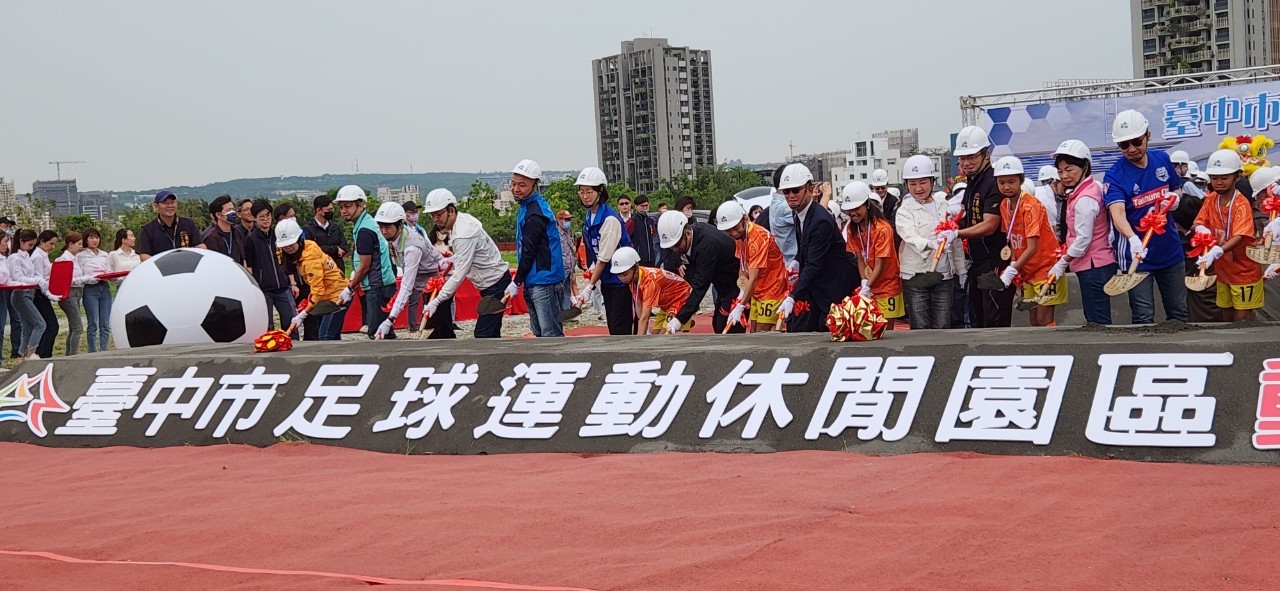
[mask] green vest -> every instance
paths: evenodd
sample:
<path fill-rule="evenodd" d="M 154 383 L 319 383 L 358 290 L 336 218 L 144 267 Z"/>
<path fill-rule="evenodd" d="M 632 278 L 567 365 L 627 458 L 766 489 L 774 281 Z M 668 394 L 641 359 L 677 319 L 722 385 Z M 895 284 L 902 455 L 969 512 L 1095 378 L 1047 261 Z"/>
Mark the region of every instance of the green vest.
<path fill-rule="evenodd" d="M 352 245 L 357 244 L 359 232 L 363 229 L 371 230 L 377 237 L 379 250 L 377 257 L 378 264 L 370 272 L 371 275 L 375 270 L 380 270 L 381 280 L 381 286 L 395 285 L 395 268 L 391 261 L 389 249 L 387 243 L 373 219 L 367 212 L 363 212 L 358 218 L 353 226 Z M 353 272 L 360 269 L 360 256 L 357 252 L 353 257 Z M 369 275 L 367 274 L 361 283 L 361 288 L 367 291 L 370 287 Z"/>

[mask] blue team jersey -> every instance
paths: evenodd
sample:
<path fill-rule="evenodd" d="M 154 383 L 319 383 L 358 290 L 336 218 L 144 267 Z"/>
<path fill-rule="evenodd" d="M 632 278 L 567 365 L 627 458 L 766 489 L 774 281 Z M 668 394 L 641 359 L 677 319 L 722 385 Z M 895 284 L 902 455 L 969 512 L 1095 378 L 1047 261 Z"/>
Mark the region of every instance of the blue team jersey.
<path fill-rule="evenodd" d="M 1135 233 L 1141 237 L 1138 227 L 1142 218 L 1160 201 L 1160 197 L 1164 192 L 1182 188 L 1184 180 L 1180 178 L 1166 153 L 1159 150 L 1149 150 L 1147 167 L 1141 169 L 1123 158 L 1115 162 L 1105 175 L 1106 190 L 1104 201 L 1108 207 L 1114 203 L 1124 203 L 1127 218 Z M 1139 264 L 1139 271 L 1157 270 L 1183 264 L 1185 254 L 1170 210 L 1166 215 L 1166 226 L 1163 234 L 1154 234 L 1148 244 L 1148 255 Z M 1113 231 L 1113 240 L 1122 268 L 1127 268 L 1132 256 L 1126 241 L 1118 233 Z"/>

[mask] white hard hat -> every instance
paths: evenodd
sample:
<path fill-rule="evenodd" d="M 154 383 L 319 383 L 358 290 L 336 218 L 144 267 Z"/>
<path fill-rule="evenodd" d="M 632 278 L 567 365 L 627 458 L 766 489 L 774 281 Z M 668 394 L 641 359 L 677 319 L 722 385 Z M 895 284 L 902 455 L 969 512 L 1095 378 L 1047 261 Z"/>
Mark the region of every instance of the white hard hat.
<path fill-rule="evenodd" d="M 1044 165 L 1039 169 L 1038 178 L 1037 180 L 1042 183 L 1053 180 L 1058 180 L 1059 176 L 1056 167 L 1048 165 Z"/>
<path fill-rule="evenodd" d="M 661 248 L 672 248 L 681 238 L 685 228 L 688 223 L 688 219 L 682 212 L 675 210 L 669 210 L 661 215 L 658 221 L 658 230 Z"/>
<path fill-rule="evenodd" d="M 839 200 L 839 206 L 842 211 L 851 211 L 865 204 L 868 200 L 876 197 L 867 183 L 860 181 L 853 181 L 844 187 L 841 192 Z"/>
<path fill-rule="evenodd" d="M 275 229 L 276 247 L 283 247 L 296 244 L 301 237 L 302 231 L 295 219 L 289 218 L 278 222 Z"/>
<path fill-rule="evenodd" d="M 542 176 L 542 172 L 540 167 L 535 161 L 528 159 L 523 159 L 515 166 L 511 172 L 535 180 L 541 180 Z"/>
<path fill-rule="evenodd" d="M 1201 171 L 1197 162 L 1193 160 L 1188 163 L 1188 175 L 1191 175 L 1195 173 Z"/>
<path fill-rule="evenodd" d="M 716 226 L 720 231 L 725 231 L 738 225 L 746 215 L 746 213 L 741 204 L 734 200 L 723 202 L 716 210 Z"/>
<path fill-rule="evenodd" d="M 903 169 L 903 179 L 906 180 L 936 177 L 932 159 L 924 155 L 913 155 L 904 162 Z"/>
<path fill-rule="evenodd" d="M 400 204 L 393 202 L 388 202 L 380 205 L 374 217 L 375 223 L 386 224 L 391 224 L 401 222 L 406 218 L 404 209 Z"/>
<path fill-rule="evenodd" d="M 886 170 L 877 168 L 871 173 L 869 186 L 876 187 L 887 186 L 889 181 L 889 176 Z"/>
<path fill-rule="evenodd" d="M 578 176 L 575 185 L 580 186 L 590 186 L 595 187 L 609 184 L 605 175 L 601 169 L 594 167 L 589 167 L 582 170 Z"/>
<path fill-rule="evenodd" d="M 937 191 L 932 194 L 933 198 L 937 200 L 945 200 L 949 198 L 949 195 L 944 191 Z"/>
<path fill-rule="evenodd" d="M 786 189 L 801 187 L 813 181 L 813 176 L 809 169 L 804 165 L 799 163 L 794 163 L 786 166 L 783 171 L 779 185 L 777 188 L 780 191 Z"/>
<path fill-rule="evenodd" d="M 1249 180 L 1252 194 L 1256 196 L 1261 192 L 1280 180 L 1280 169 L 1273 167 L 1268 167 L 1264 168 L 1260 168 L 1251 175 Z"/>
<path fill-rule="evenodd" d="M 344 202 L 367 201 L 367 194 L 358 185 L 347 185 L 340 188 L 334 200 L 336 202 Z"/>
<path fill-rule="evenodd" d="M 614 253 L 611 262 L 609 272 L 616 275 L 624 272 L 636 266 L 640 262 L 640 257 L 637 250 L 632 247 L 619 247 Z"/>
<path fill-rule="evenodd" d="M 962 182 L 955 183 L 951 189 L 953 193 L 961 191 L 967 188 L 967 182 L 961 181 Z"/>
<path fill-rule="evenodd" d="M 1033 194 L 1035 191 L 1035 187 L 1031 180 L 1025 178 L 1021 189 L 1026 193 Z"/>
<path fill-rule="evenodd" d="M 990 141 L 986 130 L 978 126 L 967 126 L 961 130 L 957 135 L 956 142 L 956 147 L 953 153 L 956 156 L 966 156 L 976 154 L 982 150 L 990 147 Z"/>
<path fill-rule="evenodd" d="M 1191 163 L 1188 152 L 1181 150 L 1177 150 L 1170 153 L 1169 156 L 1172 163 L 1177 164 L 1187 164 Z"/>
<path fill-rule="evenodd" d="M 428 214 L 443 210 L 450 205 L 457 206 L 457 198 L 447 189 L 440 188 L 430 191 L 423 200 L 422 211 Z"/>
<path fill-rule="evenodd" d="M 1205 172 L 1210 175 L 1226 175 L 1241 171 L 1243 166 L 1242 160 L 1235 150 L 1223 149 L 1216 151 L 1210 156 L 1206 165 Z"/>
<path fill-rule="evenodd" d="M 1064 155 L 1085 160 L 1091 164 L 1091 152 L 1087 145 L 1078 140 L 1071 139 L 1062 142 L 1053 153 L 1056 161 L 1056 156 Z"/>
<path fill-rule="evenodd" d="M 1114 142 L 1120 142 L 1134 139 L 1142 136 L 1149 130 L 1149 124 L 1147 119 L 1139 112 L 1131 109 L 1122 112 L 1117 115 L 1113 122 L 1112 129 L 1112 137 Z"/>
<path fill-rule="evenodd" d="M 901 198 L 901 190 L 896 187 L 889 187 L 886 192 L 896 198 Z"/>
<path fill-rule="evenodd" d="M 1020 159 L 1014 156 L 1006 156 L 999 159 L 994 167 L 994 176 L 1024 175 L 1024 170 L 1023 165 Z"/>

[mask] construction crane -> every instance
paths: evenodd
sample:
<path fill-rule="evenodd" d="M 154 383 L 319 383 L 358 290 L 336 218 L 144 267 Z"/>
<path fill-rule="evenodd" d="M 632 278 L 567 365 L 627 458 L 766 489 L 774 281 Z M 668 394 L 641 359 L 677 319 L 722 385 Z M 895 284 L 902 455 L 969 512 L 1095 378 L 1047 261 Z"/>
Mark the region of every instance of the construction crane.
<path fill-rule="evenodd" d="M 62 164 L 76 164 L 87 163 L 83 161 L 50 161 L 49 164 L 54 164 L 57 168 L 57 179 L 61 181 L 61 174 L 60 169 Z"/>

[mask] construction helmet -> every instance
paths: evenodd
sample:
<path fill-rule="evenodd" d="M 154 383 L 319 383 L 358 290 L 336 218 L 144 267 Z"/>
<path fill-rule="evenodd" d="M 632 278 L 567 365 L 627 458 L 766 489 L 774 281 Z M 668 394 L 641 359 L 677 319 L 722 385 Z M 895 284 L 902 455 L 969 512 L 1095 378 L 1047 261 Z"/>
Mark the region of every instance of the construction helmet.
<path fill-rule="evenodd" d="M 1280 180 L 1280 168 L 1272 167 L 1260 168 L 1253 173 L 1249 179 L 1251 191 L 1255 197 L 1260 193 Z"/>
<path fill-rule="evenodd" d="M 1236 150 L 1222 149 L 1214 152 L 1209 158 L 1205 170 L 1208 175 L 1226 175 L 1241 171 L 1243 166 L 1242 160 Z"/>
<path fill-rule="evenodd" d="M 594 167 L 589 167 L 582 170 L 578 176 L 575 185 L 580 186 L 590 186 L 595 187 L 609 184 L 605 175 L 601 169 Z"/>
<path fill-rule="evenodd" d="M 526 159 L 521 161 L 515 166 L 511 172 L 540 182 L 542 176 L 542 172 L 540 167 L 534 160 Z"/>
<path fill-rule="evenodd" d="M 340 188 L 334 200 L 336 202 L 344 202 L 367 201 L 367 195 L 358 185 L 347 185 Z"/>
<path fill-rule="evenodd" d="M 901 190 L 896 187 L 890 187 L 886 190 L 888 194 L 896 198 L 901 198 Z"/>
<path fill-rule="evenodd" d="M 880 187 L 887 186 L 889 181 L 889 176 L 886 170 L 877 168 L 871 173 L 869 186 L 874 187 Z"/>
<path fill-rule="evenodd" d="M 717 228 L 723 232 L 738 225 L 746 215 L 746 213 L 741 204 L 734 200 L 723 202 L 716 210 L 716 216 L 715 223 Z"/>
<path fill-rule="evenodd" d="M 672 248 L 681 238 L 688 223 L 688 219 L 682 212 L 675 210 L 668 210 L 661 215 L 658 221 L 658 231 L 661 248 Z"/>
<path fill-rule="evenodd" d="M 953 153 L 956 156 L 966 156 L 976 154 L 985 149 L 990 147 L 990 141 L 986 130 L 978 126 L 967 126 L 958 133 L 956 139 L 956 146 Z"/>
<path fill-rule="evenodd" d="M 781 180 L 777 189 L 780 190 L 802 187 L 808 183 L 813 181 L 813 176 L 809 169 L 804 165 L 799 163 L 794 163 L 786 166 L 781 175 Z"/>
<path fill-rule="evenodd" d="M 379 224 L 392 224 L 404 221 L 406 215 L 404 209 L 400 204 L 393 202 L 388 202 L 380 205 L 374 217 L 374 221 Z"/>
<path fill-rule="evenodd" d="M 640 262 L 640 257 L 637 250 L 632 247 L 628 246 L 618 248 L 614 253 L 611 260 L 609 272 L 616 275 L 620 274 L 636 266 Z"/>
<path fill-rule="evenodd" d="M 439 188 L 429 192 L 423 202 L 422 211 L 429 214 L 440 211 L 451 205 L 456 207 L 457 201 L 454 195 L 447 189 Z"/>
<path fill-rule="evenodd" d="M 274 231 L 276 239 L 276 247 L 283 247 L 296 244 L 301 237 L 302 231 L 295 219 L 289 218 L 278 222 Z"/>
<path fill-rule="evenodd" d="M 904 180 L 908 180 L 926 178 L 936 178 L 932 159 L 924 155 L 913 155 L 904 162 L 903 169 L 903 176 Z"/>
<path fill-rule="evenodd" d="M 1149 130 L 1149 124 L 1147 119 L 1139 112 L 1132 109 L 1120 112 L 1113 121 L 1112 130 L 1112 140 L 1117 143 L 1134 139 L 1142 136 Z"/>
<path fill-rule="evenodd" d="M 1044 165 L 1039 170 L 1037 181 L 1042 183 L 1054 180 L 1059 180 L 1059 176 L 1057 170 L 1054 166 Z"/>
<path fill-rule="evenodd" d="M 1056 162 L 1057 156 L 1068 156 L 1084 160 L 1091 164 L 1091 151 L 1084 143 L 1078 140 L 1071 139 L 1062 142 L 1053 153 Z"/>
<path fill-rule="evenodd" d="M 1191 163 L 1188 152 L 1181 150 L 1177 150 L 1170 153 L 1169 156 L 1172 163 L 1177 164 L 1187 164 Z"/>
<path fill-rule="evenodd" d="M 867 183 L 860 181 L 853 181 L 847 185 L 842 189 L 838 203 L 841 211 L 851 211 L 865 204 L 868 200 L 876 197 Z"/>
<path fill-rule="evenodd" d="M 1020 159 L 1014 156 L 1006 156 L 999 159 L 994 167 L 994 176 L 998 177 L 1001 176 L 1024 175 L 1024 170 L 1023 165 Z"/>

